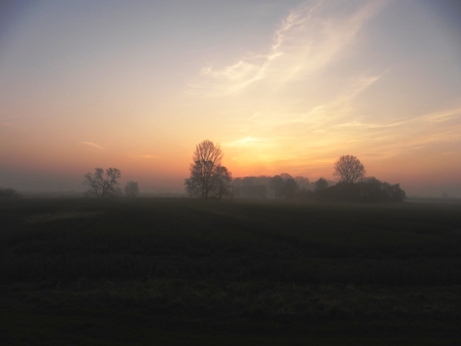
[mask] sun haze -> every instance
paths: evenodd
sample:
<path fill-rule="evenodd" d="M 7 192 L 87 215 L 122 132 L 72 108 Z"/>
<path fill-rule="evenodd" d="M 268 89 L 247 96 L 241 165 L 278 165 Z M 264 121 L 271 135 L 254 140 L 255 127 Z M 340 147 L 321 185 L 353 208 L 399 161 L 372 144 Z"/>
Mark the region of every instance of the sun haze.
<path fill-rule="evenodd" d="M 369 176 L 401 185 L 407 194 L 440 196 L 443 192 L 461 198 L 461 7 L 457 1 L 301 1 L 256 0 L 252 1 L 82 1 L 68 2 L 46 0 L 35 2 L 11 2 L 0 7 L 0 186 L 26 191 L 51 190 L 83 190 L 83 175 L 97 167 L 116 167 L 122 171 L 122 181 L 137 180 L 142 191 L 182 191 L 196 144 L 206 139 L 220 144 L 224 154 L 223 163 L 235 177 L 249 175 L 273 175 L 285 172 L 315 180 L 321 177 L 333 180 L 333 163 L 342 155 L 355 155 L 363 163 Z"/>

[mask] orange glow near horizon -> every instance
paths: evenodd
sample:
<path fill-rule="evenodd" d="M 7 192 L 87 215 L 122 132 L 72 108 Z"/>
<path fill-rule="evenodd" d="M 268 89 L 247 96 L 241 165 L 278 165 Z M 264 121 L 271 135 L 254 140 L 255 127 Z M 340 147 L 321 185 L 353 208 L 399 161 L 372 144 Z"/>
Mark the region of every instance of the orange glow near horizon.
<path fill-rule="evenodd" d="M 461 44 L 459 40 L 461 18 L 454 18 L 455 10 L 434 4 L 378 0 L 374 1 L 360 0 L 337 7 L 321 0 L 286 2 L 260 0 L 238 4 L 216 1 L 199 10 L 193 2 L 123 4 L 115 8 L 109 0 L 93 3 L 67 3 L 58 8 L 49 0 L 28 6 L 19 4 L 0 42 L 0 103 L 0 185 L 19 189 L 82 190 L 82 176 L 96 167 L 116 167 L 122 171 L 122 183 L 134 179 L 148 191 L 167 190 L 182 191 L 196 145 L 207 138 L 222 147 L 224 164 L 235 177 L 279 174 L 283 172 L 317 181 L 320 176 L 333 181 L 333 164 L 342 155 L 355 155 L 365 166 L 368 176 L 410 187 L 407 193 L 439 195 L 446 192 L 461 196 Z"/>

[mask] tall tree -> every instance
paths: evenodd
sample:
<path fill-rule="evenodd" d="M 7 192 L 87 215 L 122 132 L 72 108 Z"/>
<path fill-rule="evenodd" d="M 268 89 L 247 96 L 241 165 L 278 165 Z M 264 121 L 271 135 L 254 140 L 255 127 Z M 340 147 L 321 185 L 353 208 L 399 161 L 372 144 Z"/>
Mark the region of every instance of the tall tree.
<path fill-rule="evenodd" d="M 355 183 L 359 181 L 364 177 L 365 173 L 365 169 L 362 163 L 354 156 L 350 155 L 346 155 L 340 157 L 334 166 L 334 175 L 339 177 L 339 181 L 345 183 Z"/>
<path fill-rule="evenodd" d="M 192 196 L 198 196 L 202 198 L 207 198 L 214 194 L 219 197 L 224 193 L 223 189 L 231 183 L 231 176 L 229 171 L 225 167 L 221 166 L 221 162 L 223 155 L 220 146 L 215 144 L 209 140 L 205 140 L 197 145 L 193 155 L 193 162 L 190 167 L 190 177 L 185 180 L 186 191 Z"/>
<path fill-rule="evenodd" d="M 109 168 L 105 170 L 105 176 L 103 168 L 95 168 L 94 174 L 88 173 L 84 175 L 86 184 L 90 186 L 86 193 L 89 196 L 102 197 L 112 197 L 117 196 L 121 192 L 117 189 L 118 183 L 117 179 L 121 178 L 121 171 L 115 168 Z"/>
<path fill-rule="evenodd" d="M 214 185 L 214 194 L 220 199 L 225 195 L 229 195 L 231 194 L 232 186 L 232 177 L 231 172 L 228 171 L 226 167 L 222 166 L 217 166 L 215 170 L 215 175 L 214 173 L 215 178 Z"/>

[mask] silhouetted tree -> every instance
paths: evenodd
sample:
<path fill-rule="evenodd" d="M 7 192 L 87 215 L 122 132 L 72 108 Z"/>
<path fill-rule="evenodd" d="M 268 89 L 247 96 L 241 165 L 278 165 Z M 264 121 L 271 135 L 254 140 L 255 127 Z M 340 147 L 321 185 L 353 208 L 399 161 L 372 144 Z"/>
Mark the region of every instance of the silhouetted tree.
<path fill-rule="evenodd" d="M 300 176 L 294 177 L 286 172 L 272 177 L 268 176 L 248 176 L 241 178 L 236 178 L 233 182 L 233 196 L 245 198 L 264 198 L 269 197 L 278 199 L 285 198 L 295 198 L 299 200 L 309 200 L 313 199 L 313 194 L 308 190 L 312 189 L 313 183 L 311 184 L 308 178 Z"/>
<path fill-rule="evenodd" d="M 343 202 L 363 202 L 367 203 L 384 202 L 403 202 L 406 196 L 404 191 L 400 188 L 399 184 L 392 185 L 386 182 L 382 182 L 373 177 L 368 178 L 363 178 L 360 182 L 352 184 L 353 183 L 340 182 L 333 186 L 323 189 L 315 191 L 315 198 L 322 201 Z"/>
<path fill-rule="evenodd" d="M 231 195 L 232 187 L 232 177 L 231 172 L 228 171 L 226 167 L 222 166 L 216 166 L 214 174 L 214 179 L 213 194 L 220 199 L 225 195 Z"/>
<path fill-rule="evenodd" d="M 384 191 L 382 182 L 374 177 L 368 177 L 363 179 L 360 183 L 360 192 L 362 200 L 370 202 L 375 201 L 380 201 L 386 199 L 386 192 Z"/>
<path fill-rule="evenodd" d="M 281 173 L 280 175 L 276 175 L 270 179 L 270 183 L 274 191 L 276 199 L 285 198 L 293 198 L 298 189 L 298 185 L 294 178 L 290 174 L 286 173 Z"/>
<path fill-rule="evenodd" d="M 120 190 L 117 188 L 118 184 L 117 179 L 121 178 L 121 171 L 115 168 L 109 168 L 105 170 L 105 176 L 103 168 L 95 168 L 94 174 L 88 173 L 84 175 L 86 184 L 90 186 L 86 193 L 89 196 L 102 197 L 114 197 L 120 194 Z"/>
<path fill-rule="evenodd" d="M 185 180 L 186 191 L 192 196 L 198 196 L 202 198 L 207 198 L 214 194 L 217 196 L 221 196 L 230 185 L 231 179 L 231 175 L 227 168 L 221 166 L 221 160 L 223 155 L 219 145 L 215 145 L 212 141 L 206 140 L 196 146 L 193 156 L 193 162 L 190 167 L 190 177 Z"/>
<path fill-rule="evenodd" d="M 291 178 L 292 179 L 293 177 L 288 173 L 281 173 L 280 176 L 284 181 Z"/>
<path fill-rule="evenodd" d="M 248 177 L 238 178 L 234 179 L 232 186 L 233 196 L 239 198 L 239 197 L 246 198 L 266 198 L 267 190 L 267 186 L 270 186 L 270 177 L 264 176 L 258 176 L 260 177 L 252 176 L 246 176 Z"/>
<path fill-rule="evenodd" d="M 321 177 L 315 183 L 315 191 L 320 190 L 328 188 L 328 184 L 327 180 Z"/>
<path fill-rule="evenodd" d="M 390 201 L 395 202 L 402 202 L 406 199 L 406 195 L 405 191 L 401 189 L 399 184 L 396 184 L 392 185 L 386 182 L 383 183 L 383 189 L 385 190 Z"/>
<path fill-rule="evenodd" d="M 405 191 L 401 189 L 399 184 L 392 185 L 386 182 L 382 182 L 374 177 L 368 177 L 370 178 L 365 178 L 359 183 L 361 200 L 367 202 L 403 202 L 406 197 Z"/>
<path fill-rule="evenodd" d="M 319 201 L 326 201 L 331 199 L 331 195 L 330 190 L 328 187 L 328 182 L 325 178 L 321 177 L 315 182 L 314 194 L 314 198 Z"/>
<path fill-rule="evenodd" d="M 0 188 L 0 198 L 16 198 L 20 197 L 20 194 L 15 190 L 11 188 Z"/>
<path fill-rule="evenodd" d="M 310 184 L 310 179 L 302 176 L 297 176 L 294 178 L 297 184 L 300 191 L 304 191 L 309 190 Z"/>
<path fill-rule="evenodd" d="M 362 202 L 360 186 L 361 185 L 357 184 L 344 182 L 340 182 L 333 186 L 332 186 L 325 190 L 322 190 L 327 192 L 329 197 L 331 201 L 348 202 Z"/>
<path fill-rule="evenodd" d="M 274 190 L 275 194 L 275 198 L 278 199 L 283 197 L 283 185 L 284 181 L 282 177 L 279 175 L 277 175 L 271 178 L 271 184 Z"/>
<path fill-rule="evenodd" d="M 339 177 L 339 181 L 343 183 L 355 183 L 364 177 L 365 169 L 362 163 L 354 156 L 349 155 L 345 155 L 340 157 L 334 166 L 334 175 Z"/>
<path fill-rule="evenodd" d="M 283 181 L 283 197 L 288 199 L 293 197 L 298 189 L 298 185 L 295 180 L 291 177 Z"/>
<path fill-rule="evenodd" d="M 130 198 L 134 198 L 138 196 L 139 192 L 139 188 L 138 183 L 133 181 L 129 181 L 125 186 L 124 188 L 125 196 Z"/>

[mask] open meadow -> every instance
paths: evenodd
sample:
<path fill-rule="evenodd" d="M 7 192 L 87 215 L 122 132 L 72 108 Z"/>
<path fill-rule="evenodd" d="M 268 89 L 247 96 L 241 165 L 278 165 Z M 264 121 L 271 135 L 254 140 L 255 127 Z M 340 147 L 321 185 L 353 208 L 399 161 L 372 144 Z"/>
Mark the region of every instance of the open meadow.
<path fill-rule="evenodd" d="M 461 339 L 461 204 L 331 204 L 241 200 L 221 201 L 180 198 L 99 199 L 23 199 L 0 199 L 0 344 L 171 345 L 195 344 L 206 345 L 281 345 L 294 344 L 325 345 L 457 345 Z"/>

